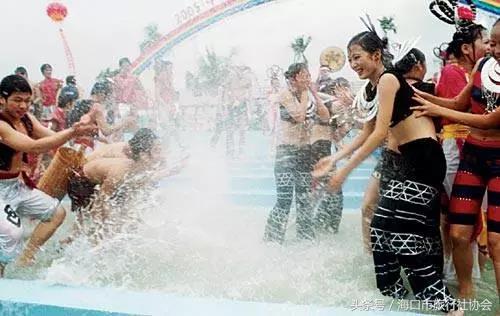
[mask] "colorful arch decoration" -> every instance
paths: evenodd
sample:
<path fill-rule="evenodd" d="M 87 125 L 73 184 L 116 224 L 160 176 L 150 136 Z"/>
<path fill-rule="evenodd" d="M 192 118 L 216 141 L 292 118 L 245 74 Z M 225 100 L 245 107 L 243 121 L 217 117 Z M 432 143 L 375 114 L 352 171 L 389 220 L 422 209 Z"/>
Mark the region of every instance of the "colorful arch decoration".
<path fill-rule="evenodd" d="M 500 15 L 500 0 L 472 0 L 475 5 L 476 5 L 478 9 L 486 11 L 492 13 L 496 15 Z M 459 2 L 466 3 L 466 0 L 462 0 Z"/>
<path fill-rule="evenodd" d="M 161 56 L 171 48 L 198 32 L 225 18 L 235 14 L 269 2 L 278 1 L 276 0 L 227 0 L 200 14 L 189 20 L 159 39 L 154 45 L 150 47 L 135 60 L 132 64 L 132 71 L 135 75 L 139 75 L 149 67 L 157 57 Z M 500 0 L 473 0 L 479 9 L 492 13 L 496 15 L 500 15 Z"/>
<path fill-rule="evenodd" d="M 154 45 L 149 48 L 132 63 L 132 71 L 134 75 L 139 75 L 150 66 L 156 58 L 161 56 L 167 51 L 176 45 L 198 32 L 227 17 L 235 14 L 269 2 L 277 0 L 227 0 L 198 15 L 184 23 L 158 40 Z"/>

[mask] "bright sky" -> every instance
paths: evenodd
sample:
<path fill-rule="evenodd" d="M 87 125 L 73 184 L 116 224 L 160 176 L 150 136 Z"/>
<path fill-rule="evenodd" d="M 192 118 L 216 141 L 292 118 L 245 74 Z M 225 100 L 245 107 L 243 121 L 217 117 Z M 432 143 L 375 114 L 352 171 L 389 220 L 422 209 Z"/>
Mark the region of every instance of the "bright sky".
<path fill-rule="evenodd" d="M 302 34 L 312 36 L 313 40 L 306 52 L 314 76 L 318 67 L 320 51 L 329 46 L 338 46 L 344 49 L 349 39 L 357 33 L 365 30 L 358 17 L 367 11 L 374 20 L 383 16 L 394 16 L 398 29 L 398 38 L 405 39 L 421 35 L 422 39 L 417 46 L 426 53 L 431 71 L 437 69 L 432 64 L 432 48 L 451 39 L 454 28 L 437 20 L 428 10 L 428 0 L 351 0 L 347 1 L 331 0 L 279 0 L 236 15 L 220 22 L 194 36 L 173 49 L 165 58 L 173 61 L 177 87 L 183 87 L 185 70 L 194 70 L 196 61 L 204 52 L 207 47 L 221 54 L 228 54 L 232 49 L 236 49 L 236 63 L 249 65 L 261 79 L 265 79 L 266 68 L 273 64 L 286 68 L 293 60 L 293 52 L 289 45 L 295 37 Z M 87 91 L 100 71 L 107 67 L 116 67 L 119 58 L 127 56 L 133 61 L 139 54 L 139 44 L 143 39 L 145 25 L 157 23 L 163 35 L 176 26 L 176 14 L 196 1 L 207 0 L 63 0 L 70 13 L 62 26 L 70 44 L 76 63 L 77 79 Z M 55 77 L 64 78 L 67 74 L 67 66 L 63 48 L 56 26 L 47 16 L 45 10 L 50 1 L 42 0 L 21 0 L 17 1 L 3 1 L 0 34 L 2 41 L 2 57 L 0 61 L 0 69 L 2 77 L 11 73 L 19 64 L 27 67 L 31 80 L 38 81 L 42 78 L 38 67 L 43 63 L 53 64 Z M 355 80 L 355 75 L 347 65 L 339 74 Z M 482 17 L 484 23 L 492 23 L 492 18 Z M 224 0 L 213 0 L 217 3 Z"/>

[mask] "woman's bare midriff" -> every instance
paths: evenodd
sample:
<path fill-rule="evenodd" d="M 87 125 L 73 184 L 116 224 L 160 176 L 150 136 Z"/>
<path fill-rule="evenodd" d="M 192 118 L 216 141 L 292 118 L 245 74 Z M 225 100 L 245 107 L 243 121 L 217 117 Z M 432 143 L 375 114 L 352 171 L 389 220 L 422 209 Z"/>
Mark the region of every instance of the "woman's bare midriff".
<path fill-rule="evenodd" d="M 312 127 L 310 143 L 313 144 L 317 141 L 322 140 L 332 141 L 333 133 L 332 127 L 329 125 L 324 125 L 316 124 Z"/>
<path fill-rule="evenodd" d="M 500 129 L 492 129 L 486 130 L 474 128 L 470 127 L 470 136 L 479 140 L 487 141 L 491 141 L 493 140 L 495 141 L 500 140 Z"/>
<path fill-rule="evenodd" d="M 285 121 L 280 121 L 279 126 L 277 144 L 280 145 L 290 145 L 303 146 L 309 144 L 309 136 L 305 125 L 300 123 L 293 123 Z"/>
<path fill-rule="evenodd" d="M 431 119 L 427 117 L 422 117 L 416 118 L 414 113 L 408 117 L 404 120 L 391 129 L 391 133 L 399 145 L 408 143 L 417 139 L 428 138 L 432 138 L 437 140 L 435 128 L 433 123 Z"/>

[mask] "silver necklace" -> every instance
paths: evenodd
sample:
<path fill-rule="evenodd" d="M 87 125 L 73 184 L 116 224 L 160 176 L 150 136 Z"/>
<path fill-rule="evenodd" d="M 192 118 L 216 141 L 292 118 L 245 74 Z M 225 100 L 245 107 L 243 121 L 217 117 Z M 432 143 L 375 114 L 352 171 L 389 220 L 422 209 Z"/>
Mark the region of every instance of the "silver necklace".
<path fill-rule="evenodd" d="M 373 119 L 376 115 L 378 111 L 379 103 L 378 93 L 376 91 L 375 97 L 370 101 L 366 101 L 366 89 L 369 83 L 368 81 L 363 87 L 363 88 L 359 90 L 353 102 L 353 117 L 357 122 L 365 123 Z"/>

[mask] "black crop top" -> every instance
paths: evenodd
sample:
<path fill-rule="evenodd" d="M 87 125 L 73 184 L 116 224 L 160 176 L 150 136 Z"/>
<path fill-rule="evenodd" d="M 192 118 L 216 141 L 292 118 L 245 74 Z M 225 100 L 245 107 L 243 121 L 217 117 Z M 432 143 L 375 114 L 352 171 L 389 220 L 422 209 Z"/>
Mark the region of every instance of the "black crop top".
<path fill-rule="evenodd" d="M 7 171 L 11 169 L 13 156 L 18 152 L 10 147 L 0 142 L 0 170 Z M 33 123 L 27 115 L 25 115 L 20 119 L 26 129 L 28 134 L 31 138 L 33 134 Z M 15 129 L 14 125 L 4 116 L 0 113 L 0 121 L 4 121 L 10 125 L 14 129 Z M 28 157 L 26 153 L 23 153 L 23 162 L 28 163 Z"/>
<path fill-rule="evenodd" d="M 391 119 L 390 127 L 392 128 L 411 115 L 413 112 L 410 108 L 414 102 L 412 98 L 414 94 L 414 92 L 403 76 L 396 71 L 391 69 L 392 70 L 386 70 L 382 75 L 388 73 L 394 75 L 397 79 L 400 85 L 400 86 L 395 96 L 393 111 Z"/>

